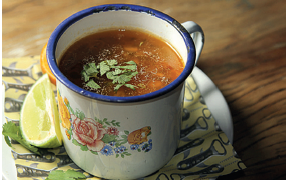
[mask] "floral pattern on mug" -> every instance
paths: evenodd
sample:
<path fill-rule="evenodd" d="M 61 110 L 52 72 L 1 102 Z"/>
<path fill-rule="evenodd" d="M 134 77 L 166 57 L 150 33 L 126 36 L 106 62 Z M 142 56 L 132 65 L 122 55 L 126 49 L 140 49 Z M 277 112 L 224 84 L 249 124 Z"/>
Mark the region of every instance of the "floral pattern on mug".
<path fill-rule="evenodd" d="M 146 126 L 131 132 L 127 131 L 128 130 L 121 131 L 117 128 L 120 128 L 120 123 L 115 120 L 109 121 L 106 117 L 102 120 L 95 117 L 94 119 L 90 118 L 86 118 L 84 113 L 78 109 L 74 110 L 71 107 L 67 98 L 62 98 L 58 89 L 58 98 L 60 114 L 60 120 L 62 125 L 65 129 L 65 133 L 68 139 L 71 140 L 74 145 L 79 146 L 82 151 L 89 151 L 95 155 L 99 155 L 112 156 L 124 158 L 126 156 L 130 156 L 129 150 L 133 151 L 142 152 L 149 152 L 152 148 L 152 139 L 147 140 L 151 133 L 151 126 Z"/>
<path fill-rule="evenodd" d="M 58 104 L 60 116 L 62 126 L 67 129 L 70 129 L 71 125 L 70 118 L 70 113 L 66 105 L 70 104 L 69 103 L 67 99 L 65 98 L 63 102 L 63 98 L 60 96 L 59 92 L 57 92 Z"/>

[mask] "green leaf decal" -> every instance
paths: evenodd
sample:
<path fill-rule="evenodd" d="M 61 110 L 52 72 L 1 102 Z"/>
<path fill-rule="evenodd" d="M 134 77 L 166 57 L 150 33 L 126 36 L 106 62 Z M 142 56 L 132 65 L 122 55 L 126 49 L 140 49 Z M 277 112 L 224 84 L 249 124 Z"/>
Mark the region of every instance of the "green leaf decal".
<path fill-rule="evenodd" d="M 77 146 L 80 146 L 81 150 L 84 151 L 88 151 L 89 150 L 87 146 L 85 145 L 83 145 L 77 142 L 77 140 L 73 139 L 72 142 L 74 144 Z"/>
<path fill-rule="evenodd" d="M 90 150 L 91 152 L 92 153 L 96 155 L 98 155 L 98 152 Z"/>
<path fill-rule="evenodd" d="M 105 143 L 109 143 L 115 141 L 116 141 L 116 137 L 118 136 L 114 135 L 105 134 L 101 140 Z"/>
<path fill-rule="evenodd" d="M 81 111 L 78 109 L 77 108 L 75 113 L 76 117 L 80 119 L 80 120 L 84 120 L 85 116 L 85 114 Z"/>

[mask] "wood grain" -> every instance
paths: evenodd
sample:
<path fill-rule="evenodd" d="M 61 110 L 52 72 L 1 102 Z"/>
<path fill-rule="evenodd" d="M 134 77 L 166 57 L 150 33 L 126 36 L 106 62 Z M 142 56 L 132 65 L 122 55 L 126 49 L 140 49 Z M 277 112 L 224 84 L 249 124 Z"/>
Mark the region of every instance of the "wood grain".
<path fill-rule="evenodd" d="M 271 1 L 267 0 L 207 0 L 203 1 L 191 0 L 144 0 L 128 0 L 123 2 L 152 7 L 170 15 L 180 22 L 191 20 L 201 25 L 205 33 L 205 45 L 197 66 L 209 76 L 222 92 L 228 103 L 233 117 L 234 127 L 234 147 L 247 167 L 243 175 L 235 176 L 229 176 L 230 179 L 286 179 L 286 60 L 286 1 L 282 0 Z M 74 13 L 85 8 L 101 4 L 122 3 L 122 1 L 108 0 L 86 1 L 66 0 L 59 1 L 53 0 L 19 0 L 15 1 L 3 0 L 2 5 L 2 39 L 2 57 L 16 57 L 38 55 L 54 29 L 62 20 Z"/>

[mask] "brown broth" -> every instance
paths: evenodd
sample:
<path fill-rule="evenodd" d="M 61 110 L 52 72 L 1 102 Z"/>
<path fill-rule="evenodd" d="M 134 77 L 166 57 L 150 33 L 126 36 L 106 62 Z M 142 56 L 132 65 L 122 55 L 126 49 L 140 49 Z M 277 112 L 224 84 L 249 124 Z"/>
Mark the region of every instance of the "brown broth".
<path fill-rule="evenodd" d="M 165 41 L 145 32 L 132 29 L 131 30 L 123 29 L 117 29 L 94 33 L 79 40 L 69 47 L 60 60 L 59 67 L 60 71 L 72 82 L 78 86 L 90 91 L 92 91 L 99 94 L 113 96 L 133 96 L 146 94 L 160 89 L 171 83 L 173 81 L 180 75 L 184 67 L 184 63 L 178 53 L 167 43 Z M 91 62 L 100 63 L 101 61 L 116 59 L 120 63 L 133 60 L 137 65 L 137 70 L 138 74 L 127 83 L 137 86 L 135 90 L 122 86 L 116 93 L 114 90 L 114 85 L 104 76 L 99 80 L 95 80 L 102 88 L 95 90 L 90 89 L 84 85 L 84 82 L 81 76 L 81 72 L 84 64 Z"/>

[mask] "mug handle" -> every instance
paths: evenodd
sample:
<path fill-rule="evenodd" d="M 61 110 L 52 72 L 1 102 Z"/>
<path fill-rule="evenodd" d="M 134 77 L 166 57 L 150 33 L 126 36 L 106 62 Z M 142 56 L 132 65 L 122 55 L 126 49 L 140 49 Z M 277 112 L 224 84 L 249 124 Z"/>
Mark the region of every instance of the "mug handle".
<path fill-rule="evenodd" d="M 182 26 L 190 33 L 191 37 L 193 40 L 195 47 L 196 51 L 196 55 L 195 64 L 195 66 L 200 56 L 204 43 L 204 33 L 202 29 L 199 25 L 192 21 L 188 21 L 183 23 L 182 22 Z"/>

